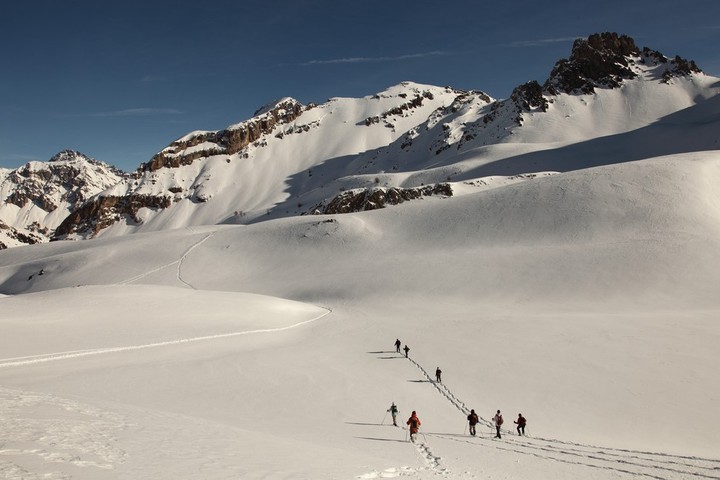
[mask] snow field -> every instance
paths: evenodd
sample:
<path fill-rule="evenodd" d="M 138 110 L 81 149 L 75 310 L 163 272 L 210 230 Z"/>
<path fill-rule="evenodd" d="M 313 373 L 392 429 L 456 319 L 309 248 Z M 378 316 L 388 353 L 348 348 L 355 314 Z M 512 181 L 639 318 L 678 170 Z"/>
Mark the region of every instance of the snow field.
<path fill-rule="evenodd" d="M 431 199 L 374 212 L 343 216 L 290 218 L 248 226 L 207 227 L 16 249 L 0 253 L 0 288 L 9 296 L 2 297 L 0 383 L 6 404 L 0 460 L 8 478 L 394 478 L 659 478 L 663 479 L 718 478 L 716 389 L 718 327 L 718 239 L 717 156 L 710 151 L 536 178 L 446 199 Z M 509 431 L 519 411 L 528 418 L 528 439 L 507 434 L 497 442 L 482 424 L 477 439 L 463 434 L 468 407 L 487 420 L 500 408 Z M 399 405 L 401 422 L 415 409 L 423 422 L 422 442 L 411 446 L 384 416 L 392 401 Z M 410 347 L 411 363 L 393 352 L 395 337 Z M 443 369 L 443 386 L 427 378 L 437 365 Z M 52 437 L 41 434 L 51 425 L 60 425 Z"/>

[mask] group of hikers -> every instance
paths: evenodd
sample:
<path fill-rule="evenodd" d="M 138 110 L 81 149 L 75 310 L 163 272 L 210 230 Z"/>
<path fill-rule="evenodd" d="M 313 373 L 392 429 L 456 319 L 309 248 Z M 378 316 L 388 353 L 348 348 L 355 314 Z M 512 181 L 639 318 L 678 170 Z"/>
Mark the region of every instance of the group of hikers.
<path fill-rule="evenodd" d="M 417 415 L 416 411 L 412 411 L 410 418 L 406 421 L 406 425 L 408 425 L 410 434 L 410 441 L 414 443 L 422 422 Z M 480 420 L 474 409 L 471 410 L 467 418 L 469 429 L 470 436 L 476 436 L 476 426 Z M 492 420 L 496 433 L 495 438 L 501 438 L 501 430 L 504 420 L 500 410 L 498 410 Z M 519 436 L 525 436 L 525 429 L 527 422 L 526 418 L 520 413 L 514 422 Z M 397 405 L 393 402 L 391 406 L 388 410 L 392 417 L 393 425 L 397 427 L 397 417 L 399 413 Z M 441 384 L 441 370 L 439 366 L 436 369 L 436 381 Z M 397 353 L 401 353 L 400 347 L 403 343 L 397 338 L 395 344 Z M 405 357 L 408 357 L 409 348 L 406 344 L 404 348 Z"/>

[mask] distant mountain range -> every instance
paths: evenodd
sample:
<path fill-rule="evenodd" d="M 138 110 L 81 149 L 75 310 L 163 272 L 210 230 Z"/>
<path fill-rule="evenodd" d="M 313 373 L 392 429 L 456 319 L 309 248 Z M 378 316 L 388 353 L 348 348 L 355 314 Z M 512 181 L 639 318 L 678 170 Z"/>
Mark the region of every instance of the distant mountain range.
<path fill-rule="evenodd" d="M 482 188 L 539 175 L 678 153 L 719 149 L 720 79 L 704 74 L 694 62 L 678 57 L 670 58 L 648 48 L 640 49 L 630 37 L 606 32 L 575 41 L 569 58 L 558 61 L 545 82 L 532 81 L 515 88 L 508 99 L 498 100 L 479 90 L 468 91 L 406 82 L 365 98 L 334 98 L 320 105 L 305 105 L 286 97 L 259 109 L 252 118 L 218 131 L 194 131 L 176 140 L 130 174 L 74 151 L 63 151 L 47 162 L 31 162 L 15 170 L 0 169 L 0 249 L 61 239 L 82 239 L 222 223 L 247 224 L 286 216 L 349 212 L 374 209 L 429 196 L 453 196 L 459 189 Z"/>

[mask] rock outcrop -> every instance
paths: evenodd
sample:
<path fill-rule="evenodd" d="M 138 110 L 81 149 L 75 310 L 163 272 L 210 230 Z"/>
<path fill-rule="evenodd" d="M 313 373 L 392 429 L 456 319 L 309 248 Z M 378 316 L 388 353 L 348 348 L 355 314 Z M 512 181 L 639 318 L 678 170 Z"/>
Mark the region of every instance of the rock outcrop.
<path fill-rule="evenodd" d="M 74 211 L 58 226 L 52 240 L 63 239 L 69 235 L 80 232 L 87 236 L 91 236 L 119 221 L 124 221 L 137 225 L 143 222 L 137 215 L 138 211 L 143 208 L 148 208 L 157 210 L 169 207 L 172 202 L 172 196 L 131 195 L 127 196 L 108 196 L 97 196 Z"/>
<path fill-rule="evenodd" d="M 214 155 L 233 155 L 249 145 L 261 139 L 261 137 L 273 131 L 277 125 L 290 123 L 300 116 L 306 107 L 295 100 L 290 98 L 286 98 L 265 109 L 258 111 L 252 119 L 219 131 L 195 132 L 175 141 L 156 155 L 148 162 L 140 166 L 139 170 L 143 172 L 154 171 L 163 168 L 173 168 L 193 163 L 197 159 Z"/>
<path fill-rule="evenodd" d="M 361 189 L 356 189 L 339 194 L 325 203 L 312 207 L 308 213 L 313 214 L 340 214 L 380 209 L 390 205 L 397 205 L 404 202 L 431 196 L 440 196 L 449 197 L 453 195 L 452 187 L 445 183 L 412 188 L 387 188 L 381 187 Z"/>

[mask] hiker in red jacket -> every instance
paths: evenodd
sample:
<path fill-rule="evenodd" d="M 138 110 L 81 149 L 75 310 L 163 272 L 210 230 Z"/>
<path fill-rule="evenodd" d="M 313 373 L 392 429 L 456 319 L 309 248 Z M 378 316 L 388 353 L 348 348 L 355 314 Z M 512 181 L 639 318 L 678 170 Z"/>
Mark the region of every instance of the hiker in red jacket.
<path fill-rule="evenodd" d="M 409 425 L 410 435 L 410 441 L 414 443 L 415 441 L 415 437 L 418 432 L 421 425 L 421 422 L 417 416 L 416 412 L 413 411 L 410 418 L 407 420 L 406 424 Z"/>

